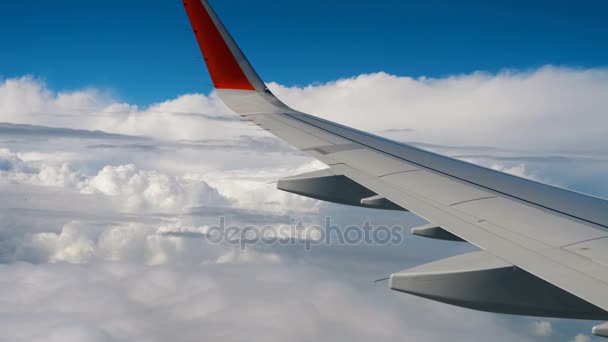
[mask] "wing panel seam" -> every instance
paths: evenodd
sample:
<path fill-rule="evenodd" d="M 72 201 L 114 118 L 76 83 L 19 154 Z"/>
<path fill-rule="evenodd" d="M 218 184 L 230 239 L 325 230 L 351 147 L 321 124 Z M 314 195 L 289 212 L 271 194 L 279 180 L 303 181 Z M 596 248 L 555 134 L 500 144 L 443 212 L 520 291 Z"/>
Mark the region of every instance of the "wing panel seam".
<path fill-rule="evenodd" d="M 462 201 L 450 204 L 448 205 L 450 206 L 454 206 L 467 203 L 478 201 L 495 198 L 498 198 L 498 196 L 486 196 L 484 197 L 483 197 L 472 199 Z"/>

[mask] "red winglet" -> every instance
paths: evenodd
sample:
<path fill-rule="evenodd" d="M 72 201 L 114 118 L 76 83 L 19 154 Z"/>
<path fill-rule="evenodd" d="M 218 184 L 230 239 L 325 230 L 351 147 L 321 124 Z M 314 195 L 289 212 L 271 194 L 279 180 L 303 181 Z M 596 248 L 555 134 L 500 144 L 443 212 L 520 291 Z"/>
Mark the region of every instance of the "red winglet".
<path fill-rule="evenodd" d="M 218 89 L 230 89 L 255 90 L 251 83 L 241 68 L 212 19 L 210 15 L 200 0 L 184 0 L 183 3 L 187 13 L 203 56 L 215 87 Z"/>

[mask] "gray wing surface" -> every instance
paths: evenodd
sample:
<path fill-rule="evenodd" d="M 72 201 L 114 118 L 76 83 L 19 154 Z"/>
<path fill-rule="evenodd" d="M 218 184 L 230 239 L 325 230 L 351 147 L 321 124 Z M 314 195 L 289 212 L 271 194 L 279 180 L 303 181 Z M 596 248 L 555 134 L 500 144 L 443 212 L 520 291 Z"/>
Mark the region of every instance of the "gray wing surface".
<path fill-rule="evenodd" d="M 214 25 L 217 30 L 207 28 L 205 37 L 197 36 L 210 71 L 220 97 L 233 110 L 270 133 L 328 165 L 328 169 L 321 175 L 304 175 L 296 180 L 287 180 L 283 183 L 301 189 L 293 192 L 343 203 L 377 203 L 378 198 L 430 221 L 433 228 L 446 231 L 450 236 L 470 242 L 484 251 L 469 256 L 393 274 L 391 280 L 391 288 L 449 303 L 488 311 L 560 317 L 608 319 L 608 201 L 528 180 L 447 157 L 357 130 L 291 109 L 275 97 L 264 85 L 209 5 L 206 0 L 185 0 L 184 4 L 196 33 L 200 15 L 208 15 L 207 25 Z M 204 39 L 223 42 L 243 73 L 227 75 L 231 64 L 213 53 L 217 46 L 204 45 Z M 514 292 L 503 288 L 499 294 L 492 294 L 492 287 L 500 287 L 500 278 L 515 279 L 518 284 L 533 284 Z M 314 193 L 319 188 L 309 184 L 321 179 L 336 184 L 332 194 Z M 437 280 L 438 275 L 456 276 L 451 284 L 461 284 L 461 290 L 455 290 Z M 529 297 L 535 290 L 547 294 L 546 303 L 537 302 Z M 375 199 L 353 198 L 358 193 L 373 194 Z M 232 77 L 231 82 L 215 82 L 222 77 Z M 365 188 L 357 193 L 355 187 Z"/>

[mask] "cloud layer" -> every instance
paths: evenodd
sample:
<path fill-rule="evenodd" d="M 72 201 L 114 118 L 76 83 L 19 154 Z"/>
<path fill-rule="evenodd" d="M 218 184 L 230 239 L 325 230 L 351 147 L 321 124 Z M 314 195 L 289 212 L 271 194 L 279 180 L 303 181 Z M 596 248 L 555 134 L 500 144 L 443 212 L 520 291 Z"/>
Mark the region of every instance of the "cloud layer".
<path fill-rule="evenodd" d="M 362 291 L 322 270 L 303 265 L 299 270 L 282 265 L 252 267 L 244 265 L 208 265 L 195 268 L 165 267 L 150 267 L 133 264 L 107 264 L 82 267 L 69 264 L 55 264 L 42 267 L 21 263 L 0 266 L 1 282 L 2 319 L 0 323 L 4 339 L 12 341 L 63 341 L 94 342 L 143 340 L 150 341 L 166 341 L 172 339 L 183 341 L 215 340 L 248 341 L 253 337 L 267 341 L 290 341 L 333 340 L 369 341 L 369 339 L 391 341 L 405 336 L 417 340 L 442 339 L 467 335 L 469 329 L 483 324 L 485 320 L 482 315 L 469 315 L 469 321 L 463 324 L 454 320 L 459 310 L 440 311 L 436 305 L 395 296 L 377 302 L 358 294 Z M 421 311 L 418 315 L 430 318 L 437 315 L 446 320 L 441 329 L 434 329 L 432 323 L 413 325 L 414 313 L 401 310 L 405 305 L 416 305 Z M 498 326 L 496 333 L 506 333 L 516 337 Z M 491 337 L 482 331 L 479 336 Z M 368 288 L 377 293 L 378 289 Z"/>
<path fill-rule="evenodd" d="M 607 141 L 604 128 L 608 123 L 605 109 L 608 105 L 608 70 L 601 69 L 581 70 L 549 66 L 529 71 L 505 71 L 498 74 L 478 73 L 454 76 L 440 79 L 399 77 L 383 73 L 368 74 L 319 85 L 303 87 L 286 87 L 271 83 L 272 90 L 289 104 L 304 111 L 357 128 L 386 134 L 398 139 L 448 145 L 462 145 L 506 147 L 520 149 L 572 151 L 577 150 L 601 150 Z"/>
<path fill-rule="evenodd" d="M 256 339 L 283 341 L 288 340 L 454 340 L 487 339 L 507 341 L 546 338 L 586 340 L 586 322 L 543 321 L 480 313 L 390 292 L 384 285 L 374 286 L 370 282 L 397 270 L 439 258 L 472 250 L 472 246 L 410 238 L 400 246 L 331 246 L 303 253 L 301 247 L 255 246 L 246 250 L 203 242 L 201 235 L 223 215 L 233 224 L 282 225 L 293 216 L 314 224 L 329 214 L 342 225 L 357 224 L 370 220 L 378 224 L 412 226 L 422 221 L 410 215 L 336 206 L 276 191 L 273 182 L 282 177 L 324 167 L 231 113 L 215 95 L 192 94 L 144 107 L 121 102 L 96 89 L 56 92 L 34 77 L 26 76 L 0 82 L 0 134 L 0 300 L 4 305 L 0 328 L 7 339 L 14 341 L 75 341 L 180 340 L 221 339 L 234 341 Z M 437 79 L 399 77 L 382 73 L 369 74 L 317 85 L 294 87 L 269 84 L 276 94 L 294 107 L 323 117 L 514 174 L 604 195 L 608 194 L 606 144 L 608 73 L 605 69 L 580 70 L 546 67 L 537 70 L 470 74 Z"/>

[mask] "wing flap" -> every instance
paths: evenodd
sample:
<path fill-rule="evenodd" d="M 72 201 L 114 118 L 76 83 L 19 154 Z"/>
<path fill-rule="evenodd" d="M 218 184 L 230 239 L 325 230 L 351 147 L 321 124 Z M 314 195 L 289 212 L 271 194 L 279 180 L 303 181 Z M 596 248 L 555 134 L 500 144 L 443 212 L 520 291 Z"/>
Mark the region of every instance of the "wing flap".
<path fill-rule="evenodd" d="M 590 259 L 605 266 L 608 266 L 608 238 L 603 238 L 591 239 L 587 241 L 563 247 L 567 250 L 582 256 Z"/>
<path fill-rule="evenodd" d="M 579 298 L 516 267 L 484 251 L 478 251 L 444 259 L 392 274 L 389 282 L 391 289 L 447 303 L 478 310 L 503 313 L 581 319 L 608 319 L 608 312 L 584 301 Z"/>
<path fill-rule="evenodd" d="M 466 240 L 502 259 L 591 303 L 608 311 L 608 298 L 604 295 L 608 289 L 608 268 L 593 262 L 578 255 L 517 234 L 486 221 L 461 212 L 456 209 L 410 192 L 377 178 L 371 178 L 364 175 L 359 171 L 342 164 L 339 171 L 345 175 L 375 192 L 381 194 L 400 206 Z"/>

